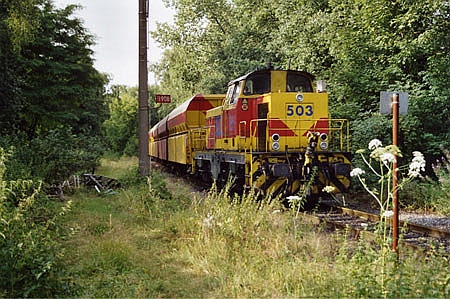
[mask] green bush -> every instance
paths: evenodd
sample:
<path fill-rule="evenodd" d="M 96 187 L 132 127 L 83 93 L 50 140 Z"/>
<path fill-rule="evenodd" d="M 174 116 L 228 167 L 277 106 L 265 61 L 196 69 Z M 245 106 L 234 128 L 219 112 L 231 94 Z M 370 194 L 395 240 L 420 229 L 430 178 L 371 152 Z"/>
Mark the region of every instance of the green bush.
<path fill-rule="evenodd" d="M 14 180 L 18 178 L 24 178 L 28 179 L 31 178 L 34 172 L 31 166 L 31 157 L 33 157 L 33 150 L 23 134 L 9 135 L 0 136 L 0 148 L 7 149 L 9 150 L 9 156 L 7 160 L 2 162 L 6 163 L 5 171 L 3 179 L 8 180 Z"/>
<path fill-rule="evenodd" d="M 90 172 L 99 165 L 101 156 L 104 150 L 101 140 L 97 137 L 79 134 L 73 134 L 71 128 L 58 128 L 50 131 L 44 135 L 36 137 L 30 141 L 23 135 L 12 136 L 0 137 L 0 146 L 6 148 L 11 148 L 13 152 L 8 162 L 8 166 L 6 176 L 7 179 L 27 178 L 37 180 L 42 180 L 46 183 L 51 183 L 63 181 L 73 174 L 77 174 L 83 172 Z"/>
<path fill-rule="evenodd" d="M 41 184 L 28 180 L 4 180 L 6 169 L 5 163 L 7 154 L 0 147 L 0 278 L 0 297 L 50 297 L 66 295 L 71 295 L 70 281 L 66 280 L 63 271 L 62 263 L 63 252 L 58 240 L 64 233 L 60 221 L 61 217 L 65 214 L 71 203 L 64 206 L 57 212 L 55 205 L 41 194 Z"/>
<path fill-rule="evenodd" d="M 70 175 L 82 172 L 91 172 L 99 165 L 101 156 L 103 152 L 103 148 L 98 138 L 89 136 L 72 134 L 70 129 L 63 128 L 52 130 L 46 135 L 42 137 L 34 139 L 31 144 L 34 153 L 39 153 L 34 155 L 32 161 L 33 169 L 41 174 L 40 177 L 47 182 L 61 181 L 68 178 Z"/>
<path fill-rule="evenodd" d="M 402 191 L 402 204 L 408 208 L 417 209 L 439 213 L 445 215 L 450 215 L 450 208 L 449 204 L 450 198 L 450 153 L 441 145 L 441 149 L 443 153 L 442 157 L 434 162 L 431 167 L 435 178 L 427 177 L 418 183 L 419 182 L 413 182 L 405 187 Z"/>
<path fill-rule="evenodd" d="M 168 213 L 173 212 L 181 208 L 178 198 L 174 198 L 167 188 L 166 182 L 165 182 L 161 173 L 157 171 L 153 171 L 151 175 L 148 178 L 146 188 L 148 188 L 147 191 L 143 191 L 143 194 L 140 199 L 140 203 L 142 206 L 142 210 L 144 214 L 155 215 L 161 215 L 164 213 Z"/>
<path fill-rule="evenodd" d="M 106 140 L 111 151 L 120 155 L 135 155 L 138 151 L 138 140 L 137 136 L 138 120 L 138 112 L 137 89 L 135 88 L 128 89 L 123 86 L 114 86 L 109 99 L 109 109 L 110 117 L 103 124 Z"/>
<path fill-rule="evenodd" d="M 383 144 L 391 144 L 392 142 L 391 136 L 392 132 L 392 125 L 390 119 L 387 117 L 378 113 L 373 113 L 369 112 L 367 113 L 361 114 L 359 119 L 353 120 L 351 124 L 352 134 L 352 152 L 354 153 L 358 150 L 362 148 L 366 148 L 370 141 L 375 138 L 379 139 Z"/>

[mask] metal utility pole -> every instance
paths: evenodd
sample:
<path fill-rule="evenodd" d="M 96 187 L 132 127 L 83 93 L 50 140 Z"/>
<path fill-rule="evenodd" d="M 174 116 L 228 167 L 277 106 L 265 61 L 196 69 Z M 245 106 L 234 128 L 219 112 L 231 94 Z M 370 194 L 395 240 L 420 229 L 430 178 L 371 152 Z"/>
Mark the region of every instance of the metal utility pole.
<path fill-rule="evenodd" d="M 148 0 L 139 0 L 139 52 L 138 56 L 139 62 L 139 108 L 138 112 L 139 124 L 139 173 L 143 176 L 149 175 L 150 169 L 150 164 L 148 146 L 149 114 L 148 93 L 148 80 L 147 57 L 147 38 L 148 30 L 147 26 L 148 12 L 149 5 L 148 4 Z"/>
<path fill-rule="evenodd" d="M 399 114 L 407 114 L 408 108 L 408 94 L 404 92 L 398 92 L 382 91 L 380 94 L 380 112 L 383 114 L 392 114 L 392 137 L 394 146 L 398 147 L 399 118 Z M 395 155 L 395 161 L 392 166 L 393 167 L 392 182 L 393 215 L 392 222 L 392 236 L 393 240 L 392 247 L 394 251 L 398 254 L 399 225 L 398 189 L 398 177 L 399 173 L 397 160 L 399 155 Z"/>
<path fill-rule="evenodd" d="M 395 155 L 395 161 L 392 166 L 393 168 L 392 182 L 393 208 L 393 212 L 394 214 L 392 220 L 392 225 L 393 249 L 398 255 L 398 241 L 399 229 L 398 225 L 399 221 L 398 198 L 398 189 L 397 185 L 398 179 L 397 177 L 398 173 L 397 155 Z M 392 96 L 392 105 L 393 141 L 393 145 L 398 147 L 398 135 L 399 113 L 399 94 L 395 92 Z"/>

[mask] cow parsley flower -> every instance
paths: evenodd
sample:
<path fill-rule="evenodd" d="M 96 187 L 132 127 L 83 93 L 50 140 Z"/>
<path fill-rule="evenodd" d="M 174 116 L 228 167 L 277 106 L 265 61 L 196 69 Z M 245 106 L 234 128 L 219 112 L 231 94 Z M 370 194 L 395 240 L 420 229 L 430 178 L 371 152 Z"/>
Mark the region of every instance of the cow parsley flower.
<path fill-rule="evenodd" d="M 387 210 L 382 213 L 382 217 L 384 217 L 388 218 L 393 216 L 394 214 L 395 213 L 391 210 Z"/>
<path fill-rule="evenodd" d="M 211 228 L 213 226 L 214 222 L 214 216 L 210 214 L 208 214 L 206 218 L 203 219 L 202 227 L 205 228 Z"/>
<path fill-rule="evenodd" d="M 285 199 L 288 199 L 289 202 L 298 201 L 302 198 L 301 197 L 296 195 L 291 195 L 293 196 L 289 196 Z"/>
<path fill-rule="evenodd" d="M 387 153 L 383 153 L 380 157 L 381 161 L 385 164 L 389 163 L 393 163 L 396 162 L 396 158 L 395 157 L 392 153 L 386 152 Z"/>
<path fill-rule="evenodd" d="M 329 193 L 333 193 L 335 191 L 335 187 L 331 186 L 326 186 L 321 190 L 324 192 Z"/>
<path fill-rule="evenodd" d="M 366 172 L 360 168 L 354 168 L 350 173 L 350 175 L 351 177 L 360 176 L 364 174 Z"/>
<path fill-rule="evenodd" d="M 410 165 L 409 164 L 409 169 L 408 176 L 413 177 L 419 177 L 420 175 L 420 171 L 424 171 L 425 169 L 426 162 L 424 158 L 422 153 L 418 151 L 414 151 L 413 153 L 413 157 L 414 156 Z"/>
<path fill-rule="evenodd" d="M 379 148 L 374 148 L 370 154 L 370 158 L 374 159 L 378 161 L 381 160 L 381 156 L 386 153 L 387 153 L 386 149 L 382 147 L 377 147 Z"/>
<path fill-rule="evenodd" d="M 377 148 L 382 147 L 382 142 L 378 139 L 374 139 L 370 141 L 368 147 L 371 150 L 373 150 Z"/>

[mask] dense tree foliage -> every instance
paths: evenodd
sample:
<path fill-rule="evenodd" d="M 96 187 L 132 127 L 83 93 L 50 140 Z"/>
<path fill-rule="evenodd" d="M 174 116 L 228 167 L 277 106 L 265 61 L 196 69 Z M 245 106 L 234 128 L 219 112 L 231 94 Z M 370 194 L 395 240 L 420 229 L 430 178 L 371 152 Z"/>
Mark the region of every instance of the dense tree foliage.
<path fill-rule="evenodd" d="M 102 126 L 104 131 L 107 146 L 109 154 L 137 156 L 138 152 L 138 89 L 135 87 L 128 87 L 121 85 L 116 85 L 111 88 L 107 95 L 107 100 L 109 107 L 109 118 L 105 120 Z M 168 112 L 160 108 L 151 100 L 150 111 L 151 118 L 150 125 L 156 124 L 159 118 L 157 114 Z M 154 95 L 158 93 L 158 86 L 150 86 L 149 91 L 149 97 L 154 99 Z M 167 110 L 167 105 L 163 107 Z"/>
<path fill-rule="evenodd" d="M 63 9 L 55 9 L 51 0 L 0 0 L 0 262 L 0 297 L 42 297 L 75 296 L 76 290 L 71 284 L 70 276 L 64 272 L 62 247 L 59 241 L 68 235 L 61 225 L 62 218 L 71 204 L 57 203 L 46 195 L 50 184 L 67 179 L 70 175 L 95 168 L 104 149 L 101 140 L 101 124 L 107 117 L 104 90 L 107 78 L 93 67 L 91 46 L 93 41 L 80 20 L 72 15 L 77 6 L 69 6 Z"/>
<path fill-rule="evenodd" d="M 13 147 L 15 155 L 9 160 L 17 167 L 8 167 L 8 175 L 24 175 L 44 179 L 48 181 L 61 180 L 78 171 L 91 169 L 97 163 L 102 150 L 100 140 L 101 124 L 107 117 L 107 107 L 105 103 L 104 88 L 108 78 L 93 67 L 92 49 L 93 39 L 84 27 L 82 21 L 72 15 L 78 6 L 70 5 L 62 9 L 56 9 L 51 0 L 37 0 L 15 1 L 0 0 L 0 146 Z"/>
<path fill-rule="evenodd" d="M 99 130 L 99 125 L 104 118 L 105 112 L 102 95 L 104 91 L 105 77 L 93 68 L 92 51 L 90 47 L 93 43 L 92 38 L 86 31 L 79 19 L 71 17 L 76 6 L 69 6 L 62 10 L 55 10 L 48 2 L 41 10 L 40 26 L 33 41 L 21 50 L 20 63 L 23 82 L 20 86 L 23 93 L 24 102 L 21 120 L 21 129 L 27 132 L 29 136 L 53 129 L 61 125 L 70 126 L 78 133 L 85 132 L 97 134 Z"/>
<path fill-rule="evenodd" d="M 153 68 L 160 76 L 162 88 L 181 100 L 196 92 L 212 92 L 223 91 L 227 81 L 244 73 L 263 66 L 269 60 L 277 67 L 292 67 L 312 72 L 317 77 L 328 81 L 333 117 L 343 117 L 358 121 L 352 128 L 355 134 L 355 148 L 373 138 L 385 139 L 388 117 L 377 115 L 379 108 L 379 92 L 385 90 L 397 90 L 409 93 L 409 113 L 401 119 L 403 151 L 408 152 L 417 149 L 435 155 L 439 150 L 439 144 L 450 145 L 448 109 L 450 88 L 448 83 L 450 65 L 448 39 L 450 21 L 448 1 L 438 0 L 426 1 L 416 0 L 396 1 L 374 0 L 305 0 L 285 1 L 281 0 L 211 1 L 175 0 L 170 2 L 176 12 L 174 25 L 161 24 L 153 34 L 161 45 L 168 48 L 162 61 Z M 373 135 L 364 133 L 368 126 Z"/>

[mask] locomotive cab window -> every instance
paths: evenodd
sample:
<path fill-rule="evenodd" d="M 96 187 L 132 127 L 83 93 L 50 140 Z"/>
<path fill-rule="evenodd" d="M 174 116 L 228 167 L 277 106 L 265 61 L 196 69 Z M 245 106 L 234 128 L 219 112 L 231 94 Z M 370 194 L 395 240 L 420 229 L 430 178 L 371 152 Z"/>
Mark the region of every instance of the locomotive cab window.
<path fill-rule="evenodd" d="M 235 84 L 231 85 L 228 87 L 227 96 L 227 102 L 232 105 L 236 104 L 238 100 L 240 92 L 240 82 L 236 82 Z"/>
<path fill-rule="evenodd" d="M 245 83 L 244 91 L 244 95 L 262 94 L 270 92 L 271 81 L 270 80 L 270 73 L 258 73 L 260 74 L 255 74 L 248 77 Z"/>
<path fill-rule="evenodd" d="M 313 92 L 312 84 L 310 78 L 307 77 L 301 74 L 295 73 L 289 73 L 287 74 L 286 83 L 286 91 L 289 92 Z"/>

